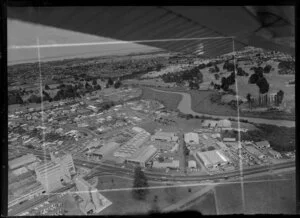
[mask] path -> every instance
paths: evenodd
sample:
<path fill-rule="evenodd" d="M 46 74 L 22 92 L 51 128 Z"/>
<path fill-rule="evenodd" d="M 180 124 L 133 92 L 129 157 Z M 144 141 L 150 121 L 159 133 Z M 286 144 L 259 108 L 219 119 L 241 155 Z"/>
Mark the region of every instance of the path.
<path fill-rule="evenodd" d="M 170 212 L 175 211 L 179 209 L 181 209 L 190 202 L 197 198 L 198 198 L 214 188 L 216 185 L 212 184 L 214 185 L 209 185 L 201 189 L 200 191 L 196 192 L 188 197 L 184 199 L 180 200 L 180 201 L 165 208 L 164 208 L 163 212 Z"/>

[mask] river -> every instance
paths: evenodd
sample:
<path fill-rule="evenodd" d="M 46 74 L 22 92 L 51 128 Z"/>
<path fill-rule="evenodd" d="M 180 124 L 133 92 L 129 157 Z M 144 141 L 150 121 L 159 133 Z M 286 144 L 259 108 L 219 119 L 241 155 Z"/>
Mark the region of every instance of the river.
<path fill-rule="evenodd" d="M 182 98 L 177 108 L 181 112 L 185 114 L 189 114 L 201 116 L 208 116 L 214 118 L 227 119 L 231 118 L 232 119 L 237 119 L 237 117 L 228 116 L 216 115 L 207 114 L 203 113 L 199 113 L 192 110 L 192 102 L 191 95 L 188 93 L 183 92 L 165 91 L 152 88 L 149 89 L 151 89 L 158 92 L 179 94 L 183 97 Z M 285 120 L 274 120 L 261 118 L 245 117 L 240 116 L 240 119 L 247 120 L 250 122 L 262 124 L 267 124 L 279 126 L 291 127 L 295 127 L 295 121 Z"/>

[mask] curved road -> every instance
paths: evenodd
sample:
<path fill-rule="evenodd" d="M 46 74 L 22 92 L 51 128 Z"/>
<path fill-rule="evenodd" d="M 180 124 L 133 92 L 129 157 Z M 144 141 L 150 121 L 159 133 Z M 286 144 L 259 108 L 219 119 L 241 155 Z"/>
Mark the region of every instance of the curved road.
<path fill-rule="evenodd" d="M 214 118 L 226 119 L 233 118 L 231 119 L 236 119 L 237 117 L 228 116 L 216 115 L 207 114 L 203 113 L 199 113 L 192 110 L 192 102 L 191 95 L 188 93 L 183 92 L 165 91 L 152 88 L 149 89 L 151 89 L 158 92 L 179 94 L 183 97 L 182 98 L 177 108 L 181 112 L 185 114 L 189 114 L 201 116 L 208 116 Z M 283 120 L 274 120 L 261 118 L 245 117 L 240 116 L 240 119 L 248 120 L 248 122 L 258 123 L 263 124 L 267 124 L 280 126 L 291 127 L 295 127 L 295 121 Z"/>

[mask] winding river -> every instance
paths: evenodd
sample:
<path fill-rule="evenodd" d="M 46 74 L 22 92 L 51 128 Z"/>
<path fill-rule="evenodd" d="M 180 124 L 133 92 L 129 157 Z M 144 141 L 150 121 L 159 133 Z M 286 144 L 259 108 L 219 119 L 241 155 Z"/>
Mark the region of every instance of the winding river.
<path fill-rule="evenodd" d="M 236 119 L 237 117 L 228 116 L 216 115 L 207 114 L 203 113 L 199 113 L 192 110 L 191 104 L 192 102 L 191 95 L 188 93 L 183 92 L 165 91 L 152 88 L 149 88 L 157 92 L 170 93 L 179 94 L 183 97 L 182 98 L 177 108 L 181 112 L 185 114 L 189 114 L 201 116 L 208 116 L 214 118 L 226 119 L 233 118 L 231 119 Z M 240 117 L 240 119 L 248 120 L 248 122 L 258 123 L 261 124 L 267 124 L 279 126 L 291 127 L 295 127 L 295 121 L 285 120 L 274 120 L 261 118 L 245 117 Z"/>

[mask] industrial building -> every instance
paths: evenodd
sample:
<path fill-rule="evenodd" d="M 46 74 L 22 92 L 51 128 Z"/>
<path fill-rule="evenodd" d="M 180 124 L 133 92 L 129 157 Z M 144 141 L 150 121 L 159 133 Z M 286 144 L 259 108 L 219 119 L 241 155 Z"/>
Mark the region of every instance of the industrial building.
<path fill-rule="evenodd" d="M 170 132 L 159 132 L 161 131 L 157 132 L 151 137 L 152 142 L 153 141 L 157 140 L 160 141 L 173 142 L 177 142 L 178 140 L 178 136 L 175 135 L 177 134 Z"/>
<path fill-rule="evenodd" d="M 40 182 L 44 188 L 48 193 L 63 187 L 62 182 L 68 182 L 71 180 L 71 176 L 68 169 L 65 168 L 65 165 L 62 165 L 58 163 L 52 162 L 54 161 L 49 161 L 42 164 L 41 164 L 35 168 L 36 176 L 36 180 Z"/>
<path fill-rule="evenodd" d="M 218 141 L 220 142 L 216 142 L 217 145 L 222 149 L 226 150 L 229 148 L 225 145 L 227 144 L 223 144 L 225 143 Z"/>
<path fill-rule="evenodd" d="M 195 145 L 195 144 L 199 144 L 199 137 L 197 133 L 189 132 L 191 133 L 185 133 L 184 136 L 184 140 L 186 144 Z"/>
<path fill-rule="evenodd" d="M 268 141 L 264 140 L 265 141 L 260 141 L 255 143 L 257 147 L 261 149 L 268 148 L 270 147 L 270 143 Z"/>
<path fill-rule="evenodd" d="M 264 159 L 266 156 L 261 152 L 253 146 L 245 146 L 245 148 L 248 152 L 257 157 L 260 159 Z"/>
<path fill-rule="evenodd" d="M 196 161 L 192 160 L 189 160 L 188 163 L 188 168 L 192 168 L 196 169 L 197 167 Z"/>
<path fill-rule="evenodd" d="M 231 121 L 227 120 L 228 119 L 224 119 L 222 120 L 217 121 L 215 120 L 204 120 L 203 124 L 202 122 L 202 127 L 209 128 L 230 128 L 231 126 Z"/>
<path fill-rule="evenodd" d="M 38 160 L 37 159 L 35 155 L 31 154 L 27 154 L 25 155 L 20 157 L 9 161 L 8 164 L 10 169 L 15 169 L 23 166 L 34 162 Z"/>
<path fill-rule="evenodd" d="M 213 128 L 217 127 L 218 123 L 218 121 L 212 120 L 204 120 L 203 124 L 202 122 L 202 127 L 209 128 Z"/>
<path fill-rule="evenodd" d="M 85 214 L 93 214 L 101 212 L 101 211 L 113 203 L 111 202 L 102 195 L 99 192 L 95 187 L 93 187 L 86 181 L 83 178 L 77 177 L 74 179 L 78 193 L 78 194 L 82 199 L 83 200 L 79 205 L 80 210 Z"/>
<path fill-rule="evenodd" d="M 218 166 L 227 164 L 230 162 L 228 158 L 219 150 L 211 150 L 213 151 L 199 152 L 196 153 L 197 155 L 205 166 L 205 167 L 210 168 L 214 168 Z"/>
<path fill-rule="evenodd" d="M 230 121 L 226 119 L 222 119 L 224 120 L 219 120 L 217 124 L 218 127 L 221 128 L 230 128 L 231 126 L 231 121 Z"/>
<path fill-rule="evenodd" d="M 115 142 L 108 142 L 110 143 L 105 143 L 103 146 L 96 150 L 92 152 L 91 151 L 91 155 L 97 157 L 102 158 L 115 150 L 119 148 L 120 144 Z"/>
<path fill-rule="evenodd" d="M 152 145 L 146 147 L 144 147 L 140 149 L 134 154 L 129 158 L 127 159 L 126 160 L 127 163 L 132 163 L 138 165 L 142 167 L 145 167 L 147 162 L 157 153 L 157 149 Z"/>
<path fill-rule="evenodd" d="M 278 159 L 282 157 L 282 155 L 278 152 L 274 150 L 270 149 L 269 151 L 268 149 L 268 153 L 274 158 Z"/>
<path fill-rule="evenodd" d="M 225 137 L 227 138 L 223 138 L 223 141 L 226 142 L 235 142 L 236 140 L 236 138 L 229 138 Z"/>
<path fill-rule="evenodd" d="M 132 138 L 122 146 L 115 152 L 114 151 L 114 156 L 117 157 L 127 158 L 133 155 L 139 147 L 140 147 L 146 142 L 150 139 L 150 133 L 149 133 L 145 131 L 141 131 Z"/>
<path fill-rule="evenodd" d="M 58 154 L 50 153 L 51 159 L 54 162 L 61 165 L 61 166 L 63 170 L 67 170 L 68 172 L 63 173 L 66 175 L 70 174 L 71 175 L 77 174 L 76 173 L 76 172 L 72 156 L 71 154 Z"/>
<path fill-rule="evenodd" d="M 179 169 L 179 160 L 171 160 L 173 161 L 164 162 L 154 161 L 152 166 L 153 168 L 164 169 L 168 169 L 166 168 L 173 169 Z"/>

